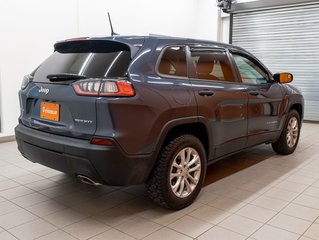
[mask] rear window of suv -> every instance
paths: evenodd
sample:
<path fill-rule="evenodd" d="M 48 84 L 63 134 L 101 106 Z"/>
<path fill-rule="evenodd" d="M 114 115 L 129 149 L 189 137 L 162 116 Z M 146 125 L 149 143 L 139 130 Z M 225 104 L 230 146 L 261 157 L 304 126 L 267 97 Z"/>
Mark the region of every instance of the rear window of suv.
<path fill-rule="evenodd" d="M 121 44 L 117 46 L 104 44 L 104 46 L 95 46 L 91 44 L 85 44 L 85 40 L 82 45 L 77 42 L 75 47 L 70 43 L 65 43 L 70 46 L 58 48 L 47 60 L 45 60 L 34 73 L 34 82 L 50 82 L 46 75 L 67 73 L 72 74 L 83 75 L 89 78 L 93 78 L 122 77 L 126 76 L 128 67 L 131 61 L 131 54 L 128 46 Z"/>

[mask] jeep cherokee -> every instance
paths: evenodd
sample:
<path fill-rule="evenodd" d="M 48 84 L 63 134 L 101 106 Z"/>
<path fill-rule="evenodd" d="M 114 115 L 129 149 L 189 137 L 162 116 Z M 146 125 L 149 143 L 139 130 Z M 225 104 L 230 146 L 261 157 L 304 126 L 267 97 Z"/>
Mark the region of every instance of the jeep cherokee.
<path fill-rule="evenodd" d="M 298 143 L 304 108 L 304 101 L 300 91 L 288 83 L 292 81 L 292 75 L 288 73 L 273 74 L 257 59 L 253 55 L 241 48 L 216 42 L 159 36 L 113 36 L 115 37 L 70 39 L 56 43 L 54 53 L 29 75 L 25 76 L 19 93 L 21 112 L 18 125 L 15 129 L 19 151 L 25 158 L 57 170 L 78 176 L 83 182 L 123 186 L 147 182 L 149 197 L 162 206 L 172 209 L 181 209 L 191 204 L 199 193 L 205 176 L 207 165 L 252 146 L 264 143 L 271 143 L 274 150 L 281 155 L 293 153 Z"/>

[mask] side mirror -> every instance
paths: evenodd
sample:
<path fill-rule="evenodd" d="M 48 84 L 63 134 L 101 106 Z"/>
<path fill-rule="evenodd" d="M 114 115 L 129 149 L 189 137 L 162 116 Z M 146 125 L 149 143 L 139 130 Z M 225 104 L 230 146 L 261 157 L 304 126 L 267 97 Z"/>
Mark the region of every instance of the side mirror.
<path fill-rule="evenodd" d="M 276 73 L 275 75 L 274 73 L 274 77 L 273 75 L 274 80 L 280 83 L 288 83 L 292 82 L 293 78 L 293 75 L 290 73 Z"/>

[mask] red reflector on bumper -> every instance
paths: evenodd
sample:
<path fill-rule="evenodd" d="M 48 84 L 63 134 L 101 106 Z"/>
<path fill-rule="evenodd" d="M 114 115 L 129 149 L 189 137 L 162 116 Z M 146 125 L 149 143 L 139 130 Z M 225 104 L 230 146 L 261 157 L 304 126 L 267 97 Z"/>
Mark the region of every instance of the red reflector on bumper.
<path fill-rule="evenodd" d="M 97 138 L 92 138 L 91 142 L 89 143 L 97 145 L 111 146 L 113 145 L 113 141 L 109 139 Z"/>

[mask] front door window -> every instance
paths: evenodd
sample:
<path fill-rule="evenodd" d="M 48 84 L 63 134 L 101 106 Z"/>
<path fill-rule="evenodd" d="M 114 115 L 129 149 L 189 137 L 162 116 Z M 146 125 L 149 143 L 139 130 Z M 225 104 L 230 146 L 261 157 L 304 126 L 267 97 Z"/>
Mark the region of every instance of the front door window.
<path fill-rule="evenodd" d="M 234 54 L 233 53 L 234 60 L 237 66 L 243 83 L 250 84 L 263 84 L 268 83 L 268 74 L 265 72 L 258 66 L 250 60 L 247 58 L 240 55 Z"/>

